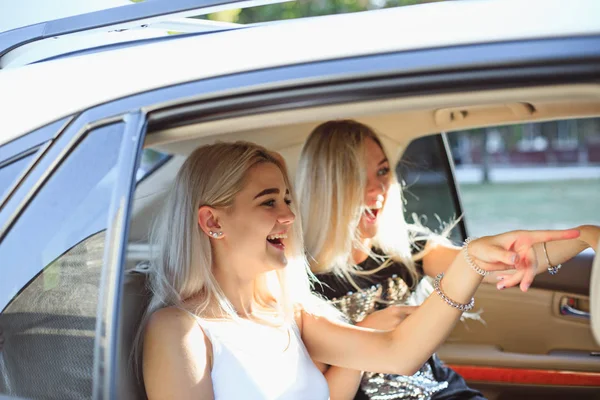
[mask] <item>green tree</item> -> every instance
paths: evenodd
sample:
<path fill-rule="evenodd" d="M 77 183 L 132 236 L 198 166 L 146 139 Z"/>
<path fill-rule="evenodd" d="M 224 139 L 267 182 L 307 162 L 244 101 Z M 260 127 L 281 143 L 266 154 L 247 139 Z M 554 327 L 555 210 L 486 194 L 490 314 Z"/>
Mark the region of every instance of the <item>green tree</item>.
<path fill-rule="evenodd" d="M 232 12 L 211 14 L 206 17 L 207 19 L 234 22 L 244 24 L 256 23 L 298 18 L 325 15 L 346 13 L 362 11 L 381 8 L 387 8 L 443 1 L 445 0 L 297 0 L 299 1 L 281 3 L 243 9 Z"/>

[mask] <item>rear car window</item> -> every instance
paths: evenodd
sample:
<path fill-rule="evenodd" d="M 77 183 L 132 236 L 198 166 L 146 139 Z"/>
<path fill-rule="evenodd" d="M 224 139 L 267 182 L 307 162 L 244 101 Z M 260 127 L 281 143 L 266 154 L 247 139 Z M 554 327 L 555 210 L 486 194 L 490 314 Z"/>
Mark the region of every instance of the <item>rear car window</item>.
<path fill-rule="evenodd" d="M 37 153 L 37 150 L 27 155 L 14 160 L 10 160 L 4 163 L 0 163 L 0 199 L 4 198 L 10 189 L 30 164 Z"/>

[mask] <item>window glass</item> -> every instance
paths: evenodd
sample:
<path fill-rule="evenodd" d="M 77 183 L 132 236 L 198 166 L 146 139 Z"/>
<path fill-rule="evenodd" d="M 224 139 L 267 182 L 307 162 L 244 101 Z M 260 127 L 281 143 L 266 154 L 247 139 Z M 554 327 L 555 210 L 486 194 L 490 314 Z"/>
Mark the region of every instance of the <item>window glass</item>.
<path fill-rule="evenodd" d="M 138 183 L 150 175 L 159 168 L 167 161 L 172 157 L 167 154 L 151 149 L 144 149 L 142 153 L 141 158 L 140 164 L 136 173 L 136 180 Z"/>
<path fill-rule="evenodd" d="M 15 161 L 1 167 L 0 168 L 0 199 L 4 198 L 4 197 L 8 191 L 13 185 L 16 180 L 30 163 L 31 163 L 36 153 L 34 152 Z"/>
<path fill-rule="evenodd" d="M 470 235 L 479 236 L 493 234 L 514 229 L 562 229 L 584 224 L 600 224 L 600 216 L 597 205 L 600 198 L 600 118 L 590 118 L 500 126 L 447 133 L 456 165 L 455 174 L 459 187 L 467 228 Z"/>
<path fill-rule="evenodd" d="M 405 203 L 405 218 L 409 222 L 417 221 L 435 232 L 442 232 L 450 224 L 454 223 L 460 215 L 459 206 L 453 196 L 453 182 L 448 163 L 443 136 L 438 134 L 416 139 L 410 143 L 404 152 L 396 168 L 397 177 L 403 184 L 403 195 Z M 451 240 L 462 241 L 462 235 L 458 225 L 451 232 Z"/>
<path fill-rule="evenodd" d="M 124 124 L 115 124 L 92 131 L 59 167 L 21 215 L 0 245 L 0 310 L 0 328 L 3 332 L 4 343 L 0 356 L 0 393 L 29 398 L 45 398 L 78 399 L 91 397 L 93 356 L 98 293 L 104 247 L 104 232 L 107 226 L 109 208 L 117 175 L 117 162 Z"/>

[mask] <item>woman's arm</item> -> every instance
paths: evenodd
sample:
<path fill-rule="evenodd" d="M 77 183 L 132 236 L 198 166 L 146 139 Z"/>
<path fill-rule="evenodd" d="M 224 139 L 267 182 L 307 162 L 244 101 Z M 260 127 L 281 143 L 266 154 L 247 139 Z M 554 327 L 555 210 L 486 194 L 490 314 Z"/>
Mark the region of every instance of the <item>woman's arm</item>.
<path fill-rule="evenodd" d="M 175 308 L 164 308 L 154 313 L 151 317 L 145 332 L 143 350 L 143 360 L 142 364 L 145 389 L 149 400 L 176 399 L 203 399 L 212 400 L 214 397 L 210 372 L 211 368 L 212 346 L 197 322 L 183 311 Z"/>
<path fill-rule="evenodd" d="M 330 400 L 350 400 L 354 399 L 358 391 L 362 377 L 362 371 L 343 368 L 335 366 L 331 366 L 327 368 L 326 364 L 321 364 L 325 370 L 323 373 L 327 381 L 330 395 Z"/>
<path fill-rule="evenodd" d="M 313 359 L 326 364 L 339 366 L 351 369 L 410 375 L 414 374 L 450 333 L 463 312 L 448 305 L 441 297 L 434 293 L 408 318 L 394 330 L 386 331 L 350 326 L 307 313 L 303 313 L 303 328 L 302 333 L 305 344 Z M 477 239 L 469 245 L 470 253 L 480 267 L 489 270 L 501 270 L 511 268 L 535 268 L 532 247 L 535 243 L 578 237 L 579 231 L 521 231 Z M 482 279 L 468 264 L 460 253 L 448 269 L 441 283 L 442 289 L 448 297 L 457 303 L 465 304 L 470 301 Z"/>
<path fill-rule="evenodd" d="M 434 277 L 441 273 L 445 273 L 448 268 L 460 252 L 461 248 L 448 243 L 440 243 L 433 241 L 428 241 L 425 247 L 425 254 L 422 260 L 423 272 L 430 277 Z"/>
<path fill-rule="evenodd" d="M 555 266 L 569 260 L 587 248 L 593 248 L 597 253 L 597 247 L 600 240 L 600 227 L 592 225 L 585 225 L 574 228 L 580 231 L 580 238 L 551 242 L 546 244 L 548 256 L 554 267 Z M 441 272 L 445 272 L 456 256 L 461 250 L 461 248 L 445 243 L 441 243 L 430 241 L 425 248 L 425 254 L 423 258 L 423 269 L 426 275 L 434 277 Z M 527 280 L 525 278 L 525 270 L 507 273 L 493 273 L 484 278 L 484 283 L 495 283 L 499 289 L 511 287 L 521 283 L 521 287 L 525 292 L 531 284 L 535 275 L 546 272 L 548 267 L 542 244 L 537 244 L 534 246 L 538 267 L 534 274 L 530 274 Z"/>
<path fill-rule="evenodd" d="M 575 239 L 561 240 L 547 243 L 546 248 L 550 262 L 555 266 L 569 260 L 584 250 L 591 247 L 597 253 L 600 237 L 600 227 L 592 225 L 584 225 L 577 228 L 580 232 L 580 237 Z M 536 274 L 547 272 L 548 262 L 543 248 L 543 244 L 536 244 L 534 248 L 537 261 L 537 268 L 529 272 L 522 270 L 512 274 L 498 274 L 497 288 L 502 289 L 512 287 L 520 284 L 521 291 L 527 291 L 534 279 Z"/>
<path fill-rule="evenodd" d="M 362 371 L 343 368 L 336 366 L 329 367 L 324 364 L 316 362 L 317 366 L 323 373 L 328 383 L 330 394 L 330 400 L 350 400 L 354 399 L 359 388 L 362 376 Z M 369 315 L 362 321 L 356 324 L 356 326 L 384 330 L 391 330 L 397 327 L 406 317 L 414 312 L 419 307 L 415 306 L 390 306 L 382 310 L 376 311 Z"/>

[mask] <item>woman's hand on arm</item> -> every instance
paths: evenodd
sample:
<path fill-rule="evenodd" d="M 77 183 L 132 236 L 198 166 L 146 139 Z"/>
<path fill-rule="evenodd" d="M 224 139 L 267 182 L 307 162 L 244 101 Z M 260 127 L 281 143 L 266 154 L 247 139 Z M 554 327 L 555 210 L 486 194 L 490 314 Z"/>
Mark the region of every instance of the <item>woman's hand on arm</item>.
<path fill-rule="evenodd" d="M 463 312 L 448 305 L 441 297 L 434 293 L 408 318 L 392 331 L 384 331 L 351 326 L 303 312 L 303 339 L 313 359 L 331 365 L 335 365 L 351 369 L 405 375 L 412 375 L 418 370 L 450 333 Z M 533 246 L 537 243 L 578 237 L 579 232 L 575 230 L 568 231 L 519 231 L 481 238 L 474 241 L 469 245 L 470 254 L 480 268 L 490 271 L 515 268 L 531 270 L 534 266 L 533 261 L 534 254 Z M 483 278 L 472 270 L 461 253 L 454 260 L 446 272 L 441 284 L 443 292 L 456 303 L 465 304 L 469 302 Z"/>
<path fill-rule="evenodd" d="M 519 270 L 511 274 L 499 274 L 497 277 L 497 289 L 502 289 L 512 287 L 519 285 L 522 291 L 527 291 L 534 279 L 536 274 L 543 273 L 547 271 L 549 259 L 553 266 L 566 262 L 577 255 L 582 251 L 591 247 L 597 254 L 600 237 L 600 227 L 592 225 L 584 225 L 576 228 L 581 234 L 578 238 L 549 242 L 546 244 L 547 258 L 543 248 L 543 244 L 539 243 L 534 246 L 535 251 L 536 267 L 535 274 L 527 274 L 525 270 Z"/>
<path fill-rule="evenodd" d="M 146 328 L 144 338 L 142 367 L 146 392 L 149 400 L 175 399 L 205 399 L 210 400 L 214 398 L 211 377 L 211 366 L 212 348 L 210 342 L 196 321 L 189 315 L 183 311 L 175 308 L 164 308 L 153 314 Z"/>

